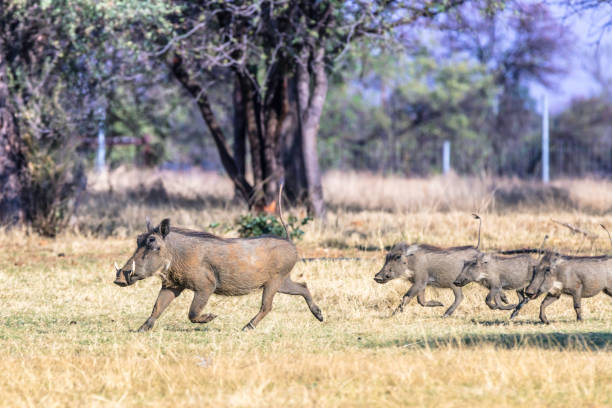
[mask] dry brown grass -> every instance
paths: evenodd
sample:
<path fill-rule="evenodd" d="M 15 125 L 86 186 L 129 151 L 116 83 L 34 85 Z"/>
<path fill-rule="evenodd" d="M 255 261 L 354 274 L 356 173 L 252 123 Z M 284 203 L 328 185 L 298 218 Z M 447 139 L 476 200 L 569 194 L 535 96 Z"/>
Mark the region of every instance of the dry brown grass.
<path fill-rule="evenodd" d="M 577 210 L 590 213 L 601 214 L 612 211 L 612 184 L 609 180 L 587 179 L 562 179 L 553 181 L 550 186 L 545 188 L 539 182 L 514 179 L 497 179 L 489 177 L 460 177 L 454 174 L 427 178 L 404 178 L 400 176 L 382 176 L 366 173 L 357 173 L 329 172 L 324 179 L 324 183 L 326 198 L 333 207 L 362 210 L 382 210 L 396 212 L 476 211 L 481 212 L 513 210 L 546 211 L 552 209 Z"/>
<path fill-rule="evenodd" d="M 127 289 L 113 286 L 112 262 L 124 260 L 134 248 L 134 231 L 141 230 L 145 213 L 156 220 L 169 215 L 177 225 L 204 228 L 212 221 L 230 224 L 242 208 L 222 202 L 232 198 L 232 186 L 220 176 L 204 173 L 182 174 L 161 173 L 169 200 L 153 203 L 125 193 L 144 182 L 144 194 L 157 175 L 125 171 L 111 175 L 112 196 L 102 182 L 91 186 L 94 193 L 84 204 L 73 230 L 52 241 L 19 230 L 0 234 L 0 277 L 4 289 L 0 294 L 0 406 L 327 406 L 519 406 L 609 406 L 612 402 L 612 299 L 602 294 L 584 301 L 585 322 L 577 323 L 568 297 L 549 307 L 550 327 L 537 323 L 538 301 L 527 304 L 515 322 L 508 322 L 508 314 L 489 310 L 484 303 L 485 290 L 472 284 L 465 289 L 465 299 L 452 318 L 442 320 L 440 308 L 422 308 L 413 302 L 401 316 L 388 317 L 409 284 L 399 281 L 380 286 L 371 279 L 382 263 L 385 252 L 372 249 L 403 240 L 420 240 L 443 246 L 475 243 L 477 225 L 470 215 L 488 194 L 485 182 L 478 187 L 460 179 L 415 180 L 411 181 L 355 174 L 326 176 L 324 188 L 333 205 L 325 225 L 317 221 L 306 226 L 306 236 L 297 246 L 303 256 L 360 256 L 362 261 L 298 263 L 292 274 L 295 280 L 307 282 L 327 321 L 321 324 L 312 317 L 302 299 L 278 294 L 272 311 L 252 334 L 238 331 L 258 311 L 260 294 L 231 298 L 213 296 L 206 309 L 220 317 L 205 326 L 192 325 L 186 317 L 191 295 L 185 293 L 170 306 L 151 333 L 130 332 L 147 319 L 160 283 L 152 278 Z M 610 253 L 607 238 L 597 225 L 602 222 L 612 226 L 612 217 L 601 202 L 589 197 L 591 209 L 544 207 L 484 210 L 483 241 L 484 249 L 535 246 L 549 233 L 551 245 L 561 250 L 585 253 Z M 599 234 L 593 246 L 563 227 L 550 221 L 553 217 Z M 609 190 L 607 182 L 561 181 L 579 191 Z M 428 288 L 426 294 L 448 305 L 453 299 L 450 291 Z M 94 234 L 97 224 L 113 223 L 113 228 L 101 227 L 110 237 Z M 387 212 L 376 208 L 384 202 L 394 203 Z M 382 199 L 368 193 L 386 191 Z"/>

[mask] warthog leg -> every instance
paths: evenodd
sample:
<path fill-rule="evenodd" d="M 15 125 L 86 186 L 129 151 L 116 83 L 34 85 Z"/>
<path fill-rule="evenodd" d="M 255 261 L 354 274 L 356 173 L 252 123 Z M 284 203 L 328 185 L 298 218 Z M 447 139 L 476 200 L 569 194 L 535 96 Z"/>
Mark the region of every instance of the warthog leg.
<path fill-rule="evenodd" d="M 512 319 L 517 316 L 519 312 L 528 302 L 529 302 L 530 298 L 524 295 L 524 290 L 522 289 L 517 291 L 517 294 L 519 298 L 519 302 L 518 304 L 512 313 L 510 317 L 510 319 Z"/>
<path fill-rule="evenodd" d="M 499 292 L 499 297 L 503 303 L 508 304 L 509 304 L 508 298 L 507 298 L 506 294 L 502 291 Z"/>
<path fill-rule="evenodd" d="M 494 296 L 493 290 L 490 290 L 485 299 L 485 302 L 489 308 L 494 310 L 497 309 L 497 305 L 494 301 Z"/>
<path fill-rule="evenodd" d="M 426 286 L 426 283 L 417 283 L 415 282 L 404 295 L 400 303 L 397 307 L 392 314 L 392 316 L 398 313 L 403 312 L 404 308 L 410 301 L 414 297 L 420 292 L 424 290 Z"/>
<path fill-rule="evenodd" d="M 496 295 L 495 296 L 495 302 L 497 306 L 497 309 L 502 310 L 511 310 L 518 306 L 516 305 L 518 304 L 508 304 L 506 303 L 505 305 L 502 299 L 502 291 L 497 291 Z"/>
<path fill-rule="evenodd" d="M 573 305 L 576 313 L 577 319 L 578 321 L 582 321 L 581 305 L 582 289 L 582 285 L 580 285 L 574 292 L 572 295 L 573 299 Z"/>
<path fill-rule="evenodd" d="M 463 299 L 462 289 L 461 288 L 454 285 L 450 287 L 455 296 L 455 299 L 451 306 L 446 310 L 443 316 L 443 317 L 447 317 L 451 315 L 462 301 Z"/>
<path fill-rule="evenodd" d="M 502 299 L 502 293 L 500 289 L 496 287 L 490 288 L 490 290 L 485 300 L 485 302 L 490 309 L 509 310 L 513 309 L 517 306 L 516 304 L 512 305 L 504 305 Z"/>
<path fill-rule="evenodd" d="M 518 303 L 520 304 L 523 300 L 525 297 L 524 293 L 524 289 L 521 289 L 516 291 L 518 299 Z"/>
<path fill-rule="evenodd" d="M 444 305 L 441 302 L 437 301 L 425 301 L 425 290 L 421 290 L 417 295 L 417 300 L 420 305 L 424 307 L 439 307 Z"/>
<path fill-rule="evenodd" d="M 280 287 L 278 291 L 280 293 L 292 295 L 298 295 L 302 296 L 305 300 L 309 308 L 312 313 L 319 321 L 323 321 L 323 317 L 322 313 L 320 309 L 314 302 L 312 298 L 311 294 L 308 289 L 306 283 L 300 283 L 292 281 L 288 276 L 283 282 Z"/>
<path fill-rule="evenodd" d="M 167 288 L 161 287 L 159 294 L 150 316 L 137 331 L 141 332 L 150 330 L 153 326 L 155 322 L 167 307 L 174 299 L 180 295 L 183 289 L 181 288 Z"/>
<path fill-rule="evenodd" d="M 194 292 L 194 296 L 190 307 L 188 315 L 189 319 L 192 323 L 198 323 L 202 324 L 207 323 L 217 317 L 216 315 L 212 314 L 201 314 L 210 296 L 214 291 L 214 287 L 210 287 Z"/>
<path fill-rule="evenodd" d="M 272 303 L 274 296 L 279 289 L 282 283 L 281 277 L 272 279 L 265 284 L 262 295 L 262 303 L 259 311 L 256 315 L 248 324 L 243 327 L 242 331 L 250 330 L 254 329 L 261 320 L 269 313 L 272 308 Z"/>
<path fill-rule="evenodd" d="M 539 316 L 541 321 L 546 324 L 550 324 L 546 316 L 545 312 L 545 308 L 552 303 L 558 300 L 560 296 L 551 295 L 553 294 L 548 293 L 544 300 L 542 302 L 540 308 L 540 314 Z"/>

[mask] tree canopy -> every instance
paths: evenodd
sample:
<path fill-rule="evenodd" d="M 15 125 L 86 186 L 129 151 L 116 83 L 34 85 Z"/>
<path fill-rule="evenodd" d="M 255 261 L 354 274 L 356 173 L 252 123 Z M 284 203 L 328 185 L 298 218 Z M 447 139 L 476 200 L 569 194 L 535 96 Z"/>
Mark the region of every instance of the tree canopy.
<path fill-rule="evenodd" d="M 103 129 L 108 135 L 110 165 L 131 161 L 138 165 L 156 165 L 172 160 L 224 171 L 233 182 L 238 199 L 257 212 L 268 208 L 276 201 L 280 184 L 285 182 L 288 202 L 305 204 L 314 216 L 326 214 L 320 171 L 331 168 L 358 169 L 424 175 L 439 171 L 441 142 L 453 142 L 453 167 L 457 172 L 529 176 L 537 173 L 539 120 L 530 86 L 535 83 L 548 88 L 567 70 L 564 57 L 573 51 L 571 34 L 546 4 L 520 1 L 405 1 L 379 0 L 370 2 L 257 0 L 196 2 L 180 1 L 0 0 L 0 141 L 4 148 L 0 158 L 0 179 L 7 187 L 0 197 L 1 224 L 30 223 L 51 236 L 63 227 L 78 204 L 79 192 L 85 188 L 85 170 L 91 166 L 97 133 Z M 593 76 L 602 86 L 602 96 L 574 102 L 553 121 L 552 132 L 562 142 L 589 147 L 607 140 L 608 83 L 604 72 L 594 64 Z M 606 9 L 610 2 L 560 1 L 572 13 Z M 125 149 L 117 140 L 140 141 Z M 559 154 L 559 160 L 581 160 Z M 566 168 L 582 171 L 578 165 Z"/>

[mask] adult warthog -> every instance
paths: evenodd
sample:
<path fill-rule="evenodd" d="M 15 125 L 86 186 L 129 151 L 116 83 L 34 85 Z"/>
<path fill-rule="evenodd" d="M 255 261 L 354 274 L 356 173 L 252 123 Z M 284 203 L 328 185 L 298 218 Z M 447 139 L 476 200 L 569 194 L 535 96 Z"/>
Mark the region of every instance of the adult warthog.
<path fill-rule="evenodd" d="M 535 268 L 533 279 L 525 291 L 527 296 L 534 298 L 546 292 L 546 296 L 540 307 L 540 318 L 543 323 L 549 323 L 545 313 L 545 308 L 552 303 L 559 299 L 561 294 L 566 294 L 572 296 L 574 309 L 578 320 L 582 320 L 581 299 L 591 297 L 603 292 L 612 297 L 612 256 L 569 256 L 548 252 L 542 258 L 540 262 Z"/>
<path fill-rule="evenodd" d="M 170 227 L 170 219 L 165 219 L 153 229 L 147 221 L 147 231 L 137 237 L 137 247 L 134 253 L 121 269 L 116 266 L 117 271 L 114 283 L 120 286 L 129 286 L 142 279 L 158 274 L 162 281 L 162 286 L 150 317 L 144 323 L 138 331 L 148 331 L 170 303 L 186 289 L 191 289 L 194 293 L 188 316 L 192 323 L 207 323 L 214 319 L 217 315 L 201 313 L 212 293 L 228 296 L 244 295 L 263 287 L 262 305 L 259 312 L 242 330 L 254 329 L 261 319 L 267 315 L 271 309 L 275 292 L 303 296 L 311 312 L 320 321 L 324 321 L 320 308 L 315 304 L 305 283 L 297 283 L 291 280 L 290 273 L 298 259 L 297 249 L 289 240 L 274 236 L 267 236 L 245 239 L 224 239 L 211 234 L 182 228 Z"/>

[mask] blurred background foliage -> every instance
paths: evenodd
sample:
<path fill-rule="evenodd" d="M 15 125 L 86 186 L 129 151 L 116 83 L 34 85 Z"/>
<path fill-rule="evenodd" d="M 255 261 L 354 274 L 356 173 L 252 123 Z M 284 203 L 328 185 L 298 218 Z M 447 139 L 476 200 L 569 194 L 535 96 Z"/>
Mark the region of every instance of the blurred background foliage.
<path fill-rule="evenodd" d="M 523 1 L 344 2 L 216 1 L 201 5 L 180 1 L 0 0 L 0 141 L 4 147 L 0 160 L 0 181 L 5 187 L 0 200 L 0 224 L 28 223 L 44 234 L 53 235 L 65 227 L 87 185 L 85 175 L 94 165 L 99 132 L 106 134 L 106 164 L 111 169 L 122 165 L 184 169 L 199 167 L 232 175 L 220 157 L 220 142 L 213 139 L 207 113 L 212 117 L 236 165 L 253 188 L 253 200 L 265 189 L 264 207 L 276 196 L 268 184 L 282 180 L 286 170 L 288 199 L 295 205 L 305 198 L 297 187 L 309 173 L 302 130 L 310 115 L 298 101 L 300 90 L 323 105 L 319 122 L 309 124 L 316 139 L 314 154 L 322 170 L 361 170 L 409 176 L 424 176 L 440 173 L 442 142 L 452 142 L 451 168 L 459 174 L 531 178 L 539 176 L 541 121 L 536 89 L 555 90 L 560 79 L 573 68 L 568 62 L 577 54 L 598 90 L 554 110 L 551 122 L 551 165 L 553 176 L 611 175 L 612 171 L 612 79 L 606 68 L 612 50 L 604 44 L 592 54 L 576 47 L 575 36 L 563 17 L 573 13 L 608 12 L 609 1 L 559 1 L 550 3 Z M 258 152 L 250 138 L 241 164 L 238 150 L 249 112 L 259 117 L 256 128 L 264 149 Z M 282 168 L 257 181 L 254 155 L 264 157 L 259 169 L 280 163 Z M 255 110 L 240 112 L 240 98 L 255 102 Z M 277 113 L 282 120 L 279 134 L 268 133 Z M 305 70 L 306 87 L 298 85 L 300 68 Z M 312 95 L 322 82 L 322 101 Z M 600 28 L 604 33 L 611 19 L 604 18 Z M 322 62 L 325 70 L 317 71 L 317 61 Z M 305 200 L 316 191 L 308 187 Z M 272 148 L 275 160 L 267 156 Z"/>

